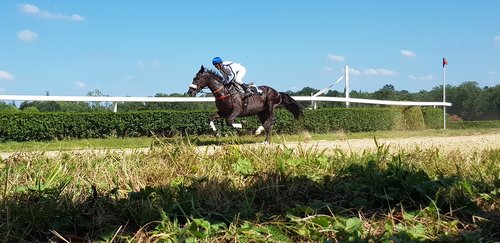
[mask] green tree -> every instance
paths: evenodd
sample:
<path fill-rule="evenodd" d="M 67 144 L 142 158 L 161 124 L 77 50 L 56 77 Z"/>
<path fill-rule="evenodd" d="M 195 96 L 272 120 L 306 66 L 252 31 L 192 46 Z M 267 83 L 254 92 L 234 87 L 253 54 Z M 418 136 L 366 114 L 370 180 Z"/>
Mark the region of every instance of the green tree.
<path fill-rule="evenodd" d="M 311 95 L 316 93 L 320 91 L 321 90 L 309 87 L 305 87 L 300 90 L 295 92 L 289 91 L 285 92 L 288 93 L 289 95 L 296 96 L 311 96 Z"/>
<path fill-rule="evenodd" d="M 0 102 L 0 111 L 19 111 L 19 109 L 13 104 L 8 104 L 4 102 Z"/>
<path fill-rule="evenodd" d="M 485 99 L 487 100 L 487 107 L 486 112 L 482 118 L 485 119 L 500 119 L 500 85 L 497 85 L 493 87 L 485 87 L 483 92 L 484 92 Z"/>
<path fill-rule="evenodd" d="M 152 110 L 197 110 L 214 109 L 215 111 L 215 107 L 214 103 L 206 102 L 195 102 L 197 103 L 189 102 L 156 102 L 158 103 L 153 102 L 149 102 L 145 104 L 145 109 Z M 154 97 L 187 97 L 187 94 L 174 93 L 170 94 L 157 93 Z"/>
<path fill-rule="evenodd" d="M 461 116 L 465 120 L 476 120 L 484 115 L 488 108 L 487 99 L 488 98 L 481 94 L 483 93 L 477 82 L 473 81 L 469 81 L 463 83 L 456 88 L 456 93 L 450 92 L 449 101 L 453 103 L 453 107 L 450 111 Z M 451 88 L 450 91 L 454 91 Z"/>
<path fill-rule="evenodd" d="M 140 102 L 123 102 L 118 104 L 118 111 L 121 112 L 138 111 L 145 110 L 146 108 L 146 103 Z"/>
<path fill-rule="evenodd" d="M 110 111 L 112 106 L 112 103 L 110 102 L 90 101 L 89 104 L 90 108 L 96 111 Z M 109 95 L 105 95 L 104 93 L 97 89 L 93 90 L 95 91 L 89 91 L 87 94 L 87 96 L 98 97 L 109 97 Z"/>
<path fill-rule="evenodd" d="M 61 107 L 59 103 L 54 101 L 25 101 L 20 104 L 20 109 L 23 110 L 29 107 L 36 107 L 38 111 L 43 112 L 50 112 L 61 111 Z"/>
<path fill-rule="evenodd" d="M 387 84 L 373 94 L 373 96 L 375 99 L 382 100 L 395 100 L 396 96 L 396 94 L 394 86 L 390 84 Z"/>

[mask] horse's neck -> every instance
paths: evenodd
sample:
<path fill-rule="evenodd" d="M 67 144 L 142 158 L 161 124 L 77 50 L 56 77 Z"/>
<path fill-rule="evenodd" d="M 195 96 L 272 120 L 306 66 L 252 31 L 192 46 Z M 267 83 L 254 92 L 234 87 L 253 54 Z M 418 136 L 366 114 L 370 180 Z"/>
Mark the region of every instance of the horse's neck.
<path fill-rule="evenodd" d="M 215 79 L 212 79 L 209 83 L 209 88 L 214 95 L 219 94 L 224 90 L 224 85 L 222 83 Z"/>

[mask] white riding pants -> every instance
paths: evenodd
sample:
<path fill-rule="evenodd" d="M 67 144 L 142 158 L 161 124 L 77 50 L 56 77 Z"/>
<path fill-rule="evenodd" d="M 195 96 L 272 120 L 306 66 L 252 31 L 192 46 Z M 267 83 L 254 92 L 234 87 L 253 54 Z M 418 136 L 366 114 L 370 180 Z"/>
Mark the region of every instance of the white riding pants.
<path fill-rule="evenodd" d="M 241 65 L 239 69 L 235 74 L 235 80 L 239 85 L 243 84 L 243 77 L 245 76 L 246 72 L 246 68 L 242 66 Z"/>

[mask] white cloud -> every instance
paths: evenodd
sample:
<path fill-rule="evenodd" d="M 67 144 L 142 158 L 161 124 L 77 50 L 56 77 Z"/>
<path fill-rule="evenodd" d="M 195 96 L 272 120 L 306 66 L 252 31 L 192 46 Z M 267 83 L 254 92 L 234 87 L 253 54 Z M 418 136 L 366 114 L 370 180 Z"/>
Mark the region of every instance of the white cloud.
<path fill-rule="evenodd" d="M 75 21 L 83 21 L 86 19 L 80 15 L 76 14 L 72 14 L 71 17 L 72 20 Z"/>
<path fill-rule="evenodd" d="M 333 54 L 327 54 L 327 59 L 331 60 L 332 61 L 338 61 L 336 62 L 344 61 L 345 59 L 345 57 L 343 56 L 341 56 Z"/>
<path fill-rule="evenodd" d="M 408 50 L 401 50 L 400 52 L 402 56 L 408 57 L 412 58 L 410 57 L 413 57 L 417 55 L 413 52 Z"/>
<path fill-rule="evenodd" d="M 349 67 L 349 74 L 356 75 L 356 76 L 361 75 L 362 72 L 356 69 Z"/>
<path fill-rule="evenodd" d="M 20 8 L 21 12 L 31 14 L 36 14 L 40 13 L 40 9 L 37 6 L 29 4 L 23 4 L 19 6 L 21 7 Z"/>
<path fill-rule="evenodd" d="M 22 13 L 34 15 L 41 18 L 47 19 L 62 20 L 79 21 L 83 21 L 86 19 L 85 18 L 78 14 L 73 14 L 69 15 L 60 13 L 53 13 L 47 10 L 43 10 L 36 6 L 37 5 L 27 4 L 23 4 L 19 6 Z"/>
<path fill-rule="evenodd" d="M 495 36 L 493 39 L 496 44 L 500 44 L 500 36 Z"/>
<path fill-rule="evenodd" d="M 493 76 L 498 74 L 497 73 L 496 71 L 495 71 L 489 71 L 488 74 Z"/>
<path fill-rule="evenodd" d="M 331 72 L 334 70 L 330 67 L 325 67 L 327 66 L 323 67 L 323 70 L 327 72 Z"/>
<path fill-rule="evenodd" d="M 145 67 L 145 63 L 142 61 L 138 61 L 136 64 L 137 68 L 142 69 Z"/>
<path fill-rule="evenodd" d="M 137 64 L 135 64 L 138 69 L 155 68 L 161 68 L 162 66 L 162 64 L 159 60 L 147 61 L 140 60 L 135 63 Z"/>
<path fill-rule="evenodd" d="M 160 68 L 161 66 L 161 62 L 159 61 L 156 60 L 152 61 L 152 66 L 155 68 Z"/>
<path fill-rule="evenodd" d="M 378 76 L 391 76 L 396 74 L 396 72 L 394 71 L 389 70 L 380 68 L 379 69 L 375 69 L 371 68 L 372 69 L 365 69 L 363 73 L 367 75 Z"/>
<path fill-rule="evenodd" d="M 0 87 L 0 93 L 4 93 L 6 90 L 4 87 Z"/>
<path fill-rule="evenodd" d="M 433 80 L 434 78 L 434 76 L 433 76 L 429 74 L 429 75 L 419 77 L 411 75 L 407 77 L 413 80 Z"/>
<path fill-rule="evenodd" d="M 0 80 L 10 80 L 14 79 L 14 76 L 8 72 L 6 71 L 0 70 Z"/>
<path fill-rule="evenodd" d="M 78 81 L 74 81 L 74 83 L 78 88 L 82 88 L 86 87 L 86 84 L 84 82 L 80 81 L 76 80 Z"/>
<path fill-rule="evenodd" d="M 38 35 L 37 33 L 31 31 L 31 30 L 26 29 L 21 31 L 17 34 L 18 39 L 22 41 L 35 41 L 37 39 Z"/>

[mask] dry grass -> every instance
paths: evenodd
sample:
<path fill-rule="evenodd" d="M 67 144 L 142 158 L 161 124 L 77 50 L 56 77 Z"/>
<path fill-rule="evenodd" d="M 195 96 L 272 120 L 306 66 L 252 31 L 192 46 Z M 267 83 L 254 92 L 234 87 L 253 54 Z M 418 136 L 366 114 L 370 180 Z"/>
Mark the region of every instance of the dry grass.
<path fill-rule="evenodd" d="M 499 195 L 500 153 L 498 149 L 481 150 L 471 154 L 458 152 L 444 153 L 436 149 L 418 149 L 394 152 L 387 145 L 379 144 L 375 152 L 348 153 L 338 148 L 328 152 L 314 147 L 260 146 L 240 146 L 236 144 L 226 144 L 216 150 L 203 149 L 185 142 L 170 143 L 162 141 L 149 152 L 136 151 L 126 154 L 111 151 L 103 153 L 63 153 L 52 157 L 40 152 L 19 153 L 0 163 L 0 202 L 3 208 L 0 212 L 0 241 L 41 241 L 77 238 L 92 241 L 130 240 L 187 241 L 321 241 L 332 239 L 343 241 L 355 241 L 496 240 L 499 236 L 494 229 L 499 227 L 500 199 Z"/>

